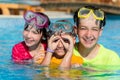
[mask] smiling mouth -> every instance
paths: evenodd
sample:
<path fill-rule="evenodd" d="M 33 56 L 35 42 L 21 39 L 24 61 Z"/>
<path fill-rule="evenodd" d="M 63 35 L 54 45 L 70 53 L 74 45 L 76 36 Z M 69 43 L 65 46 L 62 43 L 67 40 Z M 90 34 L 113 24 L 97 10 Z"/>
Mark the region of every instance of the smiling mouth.
<path fill-rule="evenodd" d="M 56 48 L 56 51 L 61 51 L 59 52 L 64 51 L 66 50 L 63 48 Z"/>
<path fill-rule="evenodd" d="M 85 42 L 90 43 L 92 43 L 94 40 L 94 38 L 83 38 Z"/>
<path fill-rule="evenodd" d="M 26 43 L 30 43 L 34 41 L 32 40 L 25 39 L 25 40 Z"/>

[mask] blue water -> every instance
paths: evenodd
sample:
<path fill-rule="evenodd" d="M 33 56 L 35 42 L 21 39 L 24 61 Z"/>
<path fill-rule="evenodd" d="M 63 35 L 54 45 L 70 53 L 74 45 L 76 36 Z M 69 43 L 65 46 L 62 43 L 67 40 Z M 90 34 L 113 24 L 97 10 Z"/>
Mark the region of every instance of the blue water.
<path fill-rule="evenodd" d="M 34 5 L 32 6 L 36 5 L 40 5 L 41 4 L 40 0 L 0 0 L 0 3 L 10 3 L 23 4 Z"/>
<path fill-rule="evenodd" d="M 120 76 L 120 70 L 114 71 L 90 71 L 84 70 L 80 68 L 71 70 L 69 72 L 70 74 L 65 73 L 67 72 L 63 72 L 55 70 L 50 71 L 50 73 L 49 74 L 53 77 L 49 78 L 48 78 L 44 75 L 46 71 L 43 70 L 43 67 L 31 65 L 30 64 L 26 65 L 14 64 L 11 60 L 11 50 L 14 44 L 15 44 L 23 40 L 22 36 L 22 32 L 24 27 L 24 22 L 23 18 L 19 17 L 14 18 L 12 17 L 0 17 L 0 80 L 57 80 L 55 79 L 59 80 L 68 79 L 68 80 L 73 79 L 92 80 L 110 80 L 114 79 L 115 80 L 119 80 Z M 119 33 L 120 27 L 120 15 L 108 15 L 106 25 L 103 31 L 103 33 L 99 40 L 99 43 L 103 44 L 104 46 L 113 50 L 117 52 L 120 57 L 120 31 Z M 51 19 L 53 22 L 58 19 Z M 71 20 L 72 22 L 74 21 L 70 18 L 67 19 Z"/>

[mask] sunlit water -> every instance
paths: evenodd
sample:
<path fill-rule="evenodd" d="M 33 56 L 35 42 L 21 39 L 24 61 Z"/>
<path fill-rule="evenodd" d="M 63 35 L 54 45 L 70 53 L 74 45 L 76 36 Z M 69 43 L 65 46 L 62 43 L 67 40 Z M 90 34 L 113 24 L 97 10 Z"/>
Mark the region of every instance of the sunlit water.
<path fill-rule="evenodd" d="M 61 71 L 57 69 L 51 69 L 49 70 L 48 68 L 37 66 L 30 64 L 25 65 L 15 64 L 11 61 L 11 50 L 14 44 L 15 44 L 23 40 L 22 36 L 22 32 L 24 27 L 24 22 L 23 18 L 19 17 L 14 17 L 16 18 L 10 17 L 0 17 L 0 80 L 57 80 L 74 80 L 72 79 L 83 80 L 119 80 L 120 78 L 120 70 L 111 70 L 111 69 L 106 71 L 102 70 L 87 69 L 83 68 L 72 69 L 68 71 Z M 99 40 L 99 43 L 103 44 L 104 46 L 113 50 L 117 52 L 120 57 L 120 31 L 119 33 L 120 27 L 120 15 L 108 15 L 107 18 L 106 26 L 105 27 L 102 35 Z M 51 19 L 52 23 L 53 22 L 58 19 Z M 117 68 L 120 66 L 116 66 L 113 68 Z M 70 17 L 69 20 L 73 21 Z M 108 67 L 112 67 L 114 66 L 110 66 Z"/>

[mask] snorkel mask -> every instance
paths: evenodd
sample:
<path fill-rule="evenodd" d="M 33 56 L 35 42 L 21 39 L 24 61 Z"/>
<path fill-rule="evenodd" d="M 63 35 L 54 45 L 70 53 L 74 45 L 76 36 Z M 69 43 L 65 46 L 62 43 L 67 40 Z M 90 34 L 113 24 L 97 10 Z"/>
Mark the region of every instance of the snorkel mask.
<path fill-rule="evenodd" d="M 31 11 L 27 11 L 24 15 L 24 18 L 27 23 L 27 24 L 34 25 L 39 28 L 41 29 L 42 28 L 47 28 L 49 24 L 48 19 L 44 14 L 40 13 L 36 13 Z"/>
<path fill-rule="evenodd" d="M 104 12 L 102 10 L 98 9 L 95 10 L 83 7 L 84 8 L 80 8 L 78 12 L 78 17 L 81 18 L 88 18 L 91 14 L 92 13 L 95 19 L 98 20 L 104 20 Z"/>
<path fill-rule="evenodd" d="M 57 32 L 58 33 L 62 33 L 62 32 L 66 33 L 75 34 L 73 26 L 74 28 L 74 25 L 67 20 L 59 20 L 54 23 L 50 23 L 52 24 L 48 27 L 49 36 L 51 33 L 51 35 Z"/>

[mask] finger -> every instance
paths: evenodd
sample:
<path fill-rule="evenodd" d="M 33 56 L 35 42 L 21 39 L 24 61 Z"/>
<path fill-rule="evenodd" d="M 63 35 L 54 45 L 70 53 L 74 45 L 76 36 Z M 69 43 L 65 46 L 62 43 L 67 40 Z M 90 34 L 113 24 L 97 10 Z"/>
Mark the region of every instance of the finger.
<path fill-rule="evenodd" d="M 60 40 L 65 48 L 67 51 L 68 49 L 69 43 L 64 42 L 62 38 Z"/>
<path fill-rule="evenodd" d="M 70 35 L 62 35 L 62 38 L 67 38 L 69 40 L 69 44 L 74 44 L 74 41 L 72 40 L 74 40 L 72 36 Z"/>
<path fill-rule="evenodd" d="M 60 41 L 59 39 L 57 42 L 53 42 L 51 45 L 52 49 L 55 50 L 56 49 L 58 44 Z"/>
<path fill-rule="evenodd" d="M 57 42 L 58 41 L 60 37 L 58 36 L 56 36 L 52 35 L 48 41 L 48 43 L 49 45 L 54 42 Z"/>
<path fill-rule="evenodd" d="M 61 35 L 62 38 L 63 39 L 63 41 L 61 40 L 66 48 L 69 50 L 73 48 L 74 45 L 74 40 L 73 40 L 73 37 L 69 35 Z M 64 43 L 69 43 L 68 49 L 67 46 L 66 46 L 67 44 L 64 44 Z M 67 40 L 64 40 L 64 39 L 67 39 Z M 64 42 L 63 42 L 64 41 Z"/>

